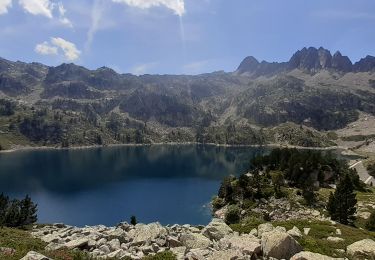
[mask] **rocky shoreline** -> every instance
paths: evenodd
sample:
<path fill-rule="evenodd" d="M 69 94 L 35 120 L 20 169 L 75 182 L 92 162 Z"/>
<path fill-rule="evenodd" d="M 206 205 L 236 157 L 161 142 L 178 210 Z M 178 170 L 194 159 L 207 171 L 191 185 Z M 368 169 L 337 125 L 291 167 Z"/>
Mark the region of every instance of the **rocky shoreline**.
<path fill-rule="evenodd" d="M 309 234 L 311 228 L 307 227 L 301 231 L 295 226 L 289 230 L 279 226 L 275 227 L 270 223 L 261 224 L 248 234 L 241 234 L 233 231 L 222 219 L 214 219 L 206 226 L 177 225 L 169 226 L 163 226 L 158 223 L 130 225 L 124 221 L 115 227 L 107 227 L 102 225 L 79 228 L 62 224 L 56 224 L 35 228 L 32 232 L 33 237 L 38 238 L 47 243 L 46 251 L 62 249 L 81 250 L 86 252 L 95 259 L 105 259 L 109 258 L 124 259 L 139 259 L 143 257 L 170 250 L 178 260 L 216 260 L 241 259 L 245 260 L 260 259 L 290 259 L 294 260 L 337 259 L 345 259 L 326 256 L 315 253 L 303 251 L 303 247 L 298 243 L 298 239 Z M 375 240 L 365 239 L 352 244 L 347 247 L 346 254 L 355 259 L 363 256 L 369 259 L 375 259 Z M 36 252 L 31 252 L 21 260 L 43 259 L 49 258 L 35 258 Z M 341 230 L 337 228 L 335 235 L 326 239 L 341 240 Z"/>

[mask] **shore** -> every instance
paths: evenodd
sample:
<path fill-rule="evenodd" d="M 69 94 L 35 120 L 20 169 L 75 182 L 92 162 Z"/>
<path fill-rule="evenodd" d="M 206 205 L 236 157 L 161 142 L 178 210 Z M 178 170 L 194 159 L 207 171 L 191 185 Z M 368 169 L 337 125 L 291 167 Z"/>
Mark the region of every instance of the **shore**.
<path fill-rule="evenodd" d="M 278 148 L 291 148 L 311 150 L 339 150 L 350 151 L 350 149 L 346 147 L 339 146 L 319 147 L 307 147 L 284 144 L 273 143 L 265 144 L 241 145 L 222 144 L 210 143 L 186 142 L 179 143 L 177 142 L 169 142 L 165 143 L 154 143 L 136 144 L 132 143 L 128 144 L 114 144 L 96 145 L 74 146 L 67 147 L 53 146 L 16 146 L 10 149 L 5 150 L 1 150 L 0 153 L 11 153 L 25 151 L 55 150 L 78 150 L 91 149 L 111 147 L 125 147 L 148 146 L 171 145 L 204 145 L 222 147 L 255 147 Z"/>

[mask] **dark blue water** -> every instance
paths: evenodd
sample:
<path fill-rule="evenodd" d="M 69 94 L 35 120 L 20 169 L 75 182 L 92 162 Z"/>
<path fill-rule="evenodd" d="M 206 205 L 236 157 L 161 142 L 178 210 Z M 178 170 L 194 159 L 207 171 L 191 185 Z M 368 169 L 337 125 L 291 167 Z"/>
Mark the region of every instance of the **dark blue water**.
<path fill-rule="evenodd" d="M 140 222 L 149 223 L 157 220 L 163 224 L 185 223 L 196 224 L 207 224 L 211 218 L 211 213 L 208 205 L 211 199 L 217 192 L 221 179 L 230 174 L 237 175 L 245 171 L 249 165 L 249 161 L 255 154 L 265 152 L 258 148 L 201 146 L 189 145 L 157 145 L 155 146 L 135 146 L 113 147 L 78 150 L 61 150 L 27 151 L 5 154 L 0 154 L 0 191 L 14 197 L 22 197 L 28 194 L 38 203 L 38 215 L 40 223 L 48 223 L 61 222 L 78 226 L 99 224 L 114 225 L 123 220 L 128 221 L 131 215 L 135 215 Z"/>

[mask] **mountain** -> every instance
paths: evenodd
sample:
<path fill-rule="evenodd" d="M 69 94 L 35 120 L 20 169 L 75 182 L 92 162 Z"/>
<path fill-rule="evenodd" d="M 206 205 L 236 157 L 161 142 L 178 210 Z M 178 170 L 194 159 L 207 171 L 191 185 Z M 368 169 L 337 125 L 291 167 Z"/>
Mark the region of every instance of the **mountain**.
<path fill-rule="evenodd" d="M 327 70 L 344 73 L 353 72 L 371 72 L 375 70 L 375 57 L 371 56 L 367 56 L 354 64 L 350 60 L 347 56 L 343 56 L 338 50 L 333 56 L 330 51 L 321 47 L 319 49 L 312 47 L 308 48 L 304 48 L 298 51 L 292 56 L 288 62 L 276 63 L 277 62 L 270 63 L 265 61 L 259 62 L 252 56 L 245 58 L 236 71 L 239 74 L 245 74 L 245 73 L 254 77 L 275 75 L 281 72 L 288 72 L 297 69 L 311 73 L 317 73 L 323 70 Z"/>
<path fill-rule="evenodd" d="M 375 114 L 375 57 L 368 56 L 353 64 L 348 57 L 336 52 L 333 56 L 327 49 L 310 47 L 299 50 L 286 62 L 260 62 L 252 56 L 245 58 L 234 73 L 216 72 L 192 76 L 188 75 L 142 75 L 120 74 L 107 67 L 92 70 L 73 64 L 65 64 L 55 67 L 50 67 L 37 63 L 13 62 L 0 58 L 0 147 L 9 148 L 19 145 L 49 145 L 60 146 L 120 143 L 193 142 L 237 144 L 256 144 L 282 141 L 291 144 L 309 146 L 329 145 L 333 143 L 326 138 L 327 132 L 342 128 L 358 119 L 360 113 Z"/>

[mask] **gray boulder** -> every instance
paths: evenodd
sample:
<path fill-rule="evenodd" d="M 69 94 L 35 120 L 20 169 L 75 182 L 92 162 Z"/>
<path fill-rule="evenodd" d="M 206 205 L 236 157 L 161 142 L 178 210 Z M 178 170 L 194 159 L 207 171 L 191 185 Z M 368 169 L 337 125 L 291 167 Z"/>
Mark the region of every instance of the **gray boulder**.
<path fill-rule="evenodd" d="M 161 236 L 165 236 L 167 235 L 167 231 L 164 227 L 159 224 L 161 223 L 152 223 L 147 225 L 143 224 L 137 224 L 134 229 L 133 229 L 128 232 L 128 236 L 134 241 L 132 243 L 135 245 L 150 244 L 151 240 L 155 240 L 157 238 Z"/>
<path fill-rule="evenodd" d="M 375 259 L 375 241 L 374 241 L 370 239 L 363 239 L 365 240 L 358 241 L 352 244 L 347 247 L 347 254 L 353 258 L 358 259 Z"/>
<path fill-rule="evenodd" d="M 303 235 L 301 231 L 300 231 L 295 225 L 292 229 L 287 231 L 288 234 L 295 238 L 301 238 Z"/>
<path fill-rule="evenodd" d="M 27 253 L 28 254 L 19 260 L 53 260 L 41 254 L 34 251 L 31 251 Z"/>
<path fill-rule="evenodd" d="M 344 258 L 334 258 L 329 256 L 323 255 L 316 253 L 309 252 L 305 251 L 301 251 L 303 252 L 298 253 L 292 257 L 291 258 L 290 260 L 344 260 Z"/>
<path fill-rule="evenodd" d="M 262 235 L 261 243 L 261 247 L 263 252 L 263 255 L 267 257 L 271 257 L 279 259 L 288 259 L 297 253 L 301 252 L 302 248 L 298 242 L 291 236 L 285 232 L 277 231 L 270 231 L 272 232 L 267 232 Z"/>
<path fill-rule="evenodd" d="M 258 227 L 258 232 L 257 234 L 259 238 L 261 238 L 263 233 L 272 231 L 273 229 L 274 231 L 274 228 L 272 224 L 268 223 L 263 223 L 265 224 L 260 224 Z"/>
<path fill-rule="evenodd" d="M 183 246 L 185 246 L 189 249 L 203 249 L 207 248 L 211 245 L 211 241 L 206 237 L 201 234 L 191 233 L 181 234 L 180 240 Z"/>
<path fill-rule="evenodd" d="M 225 237 L 225 236 L 233 233 L 233 230 L 221 219 L 214 219 L 202 230 L 202 234 L 211 240 L 215 240 L 217 241 Z"/>

